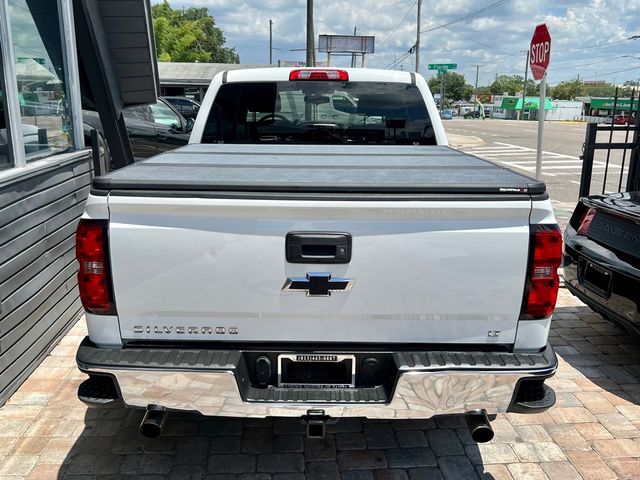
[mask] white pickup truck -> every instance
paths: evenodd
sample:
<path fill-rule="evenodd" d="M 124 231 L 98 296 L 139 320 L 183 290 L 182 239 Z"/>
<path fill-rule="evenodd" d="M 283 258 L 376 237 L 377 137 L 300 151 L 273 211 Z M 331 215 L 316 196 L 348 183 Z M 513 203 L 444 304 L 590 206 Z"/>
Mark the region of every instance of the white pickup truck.
<path fill-rule="evenodd" d="M 493 436 L 487 416 L 506 411 L 525 413 L 545 411 L 555 403 L 555 393 L 543 382 L 556 371 L 557 359 L 547 339 L 558 290 L 561 237 L 544 184 L 482 159 L 450 149 L 426 80 L 414 73 L 360 69 L 273 69 L 227 71 L 213 79 L 196 120 L 189 145 L 95 179 L 77 234 L 78 279 L 89 333 L 77 352 L 77 364 L 90 378 L 79 387 L 79 398 L 94 406 L 123 405 L 148 409 L 140 431 L 149 436 L 159 435 L 168 411 L 185 410 L 216 416 L 297 416 L 307 422 L 310 436 L 322 436 L 325 422 L 334 417 L 423 418 L 444 414 L 467 414 L 474 438 L 485 442 Z"/>

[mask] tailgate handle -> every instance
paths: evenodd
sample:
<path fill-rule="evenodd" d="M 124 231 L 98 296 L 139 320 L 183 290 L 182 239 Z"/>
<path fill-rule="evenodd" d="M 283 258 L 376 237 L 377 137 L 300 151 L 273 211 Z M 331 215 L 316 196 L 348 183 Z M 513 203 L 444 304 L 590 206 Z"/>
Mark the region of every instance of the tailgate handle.
<path fill-rule="evenodd" d="M 330 264 L 345 263 L 349 263 L 351 259 L 351 235 L 346 233 L 312 232 L 292 232 L 287 234 L 285 248 L 287 261 L 291 263 Z"/>

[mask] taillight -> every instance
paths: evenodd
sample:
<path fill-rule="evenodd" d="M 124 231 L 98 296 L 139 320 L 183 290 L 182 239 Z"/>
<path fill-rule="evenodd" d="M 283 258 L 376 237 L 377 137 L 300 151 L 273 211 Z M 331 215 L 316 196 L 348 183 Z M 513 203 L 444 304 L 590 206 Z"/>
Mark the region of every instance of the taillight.
<path fill-rule="evenodd" d="M 578 234 L 582 235 L 586 235 L 595 215 L 596 210 L 590 207 L 584 214 L 580 222 L 578 230 Z"/>
<path fill-rule="evenodd" d="M 326 69 L 301 69 L 297 70 L 291 70 L 289 78 L 290 81 L 299 80 L 318 80 L 341 81 L 348 81 L 349 77 L 348 72 L 344 70 Z"/>
<path fill-rule="evenodd" d="M 522 312 L 520 318 L 521 320 L 546 318 L 552 314 L 555 308 L 559 286 L 559 278 L 557 270 L 560 265 L 562 257 L 562 238 L 558 225 L 531 225 L 531 255 L 524 296 Z"/>
<path fill-rule="evenodd" d="M 86 312 L 100 314 L 116 314 L 113 298 L 108 260 L 108 250 L 107 221 L 82 219 L 79 224 L 76 233 L 76 257 L 79 263 L 78 282 L 81 300 Z"/>

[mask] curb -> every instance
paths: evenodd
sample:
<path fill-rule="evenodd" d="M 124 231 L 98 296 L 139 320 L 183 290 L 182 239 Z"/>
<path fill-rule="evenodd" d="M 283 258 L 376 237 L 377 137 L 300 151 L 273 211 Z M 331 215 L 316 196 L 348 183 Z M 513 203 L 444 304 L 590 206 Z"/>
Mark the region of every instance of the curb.
<path fill-rule="evenodd" d="M 453 134 L 447 134 L 449 146 L 455 148 L 465 148 L 483 145 L 486 143 L 482 139 L 476 136 L 469 136 Z"/>

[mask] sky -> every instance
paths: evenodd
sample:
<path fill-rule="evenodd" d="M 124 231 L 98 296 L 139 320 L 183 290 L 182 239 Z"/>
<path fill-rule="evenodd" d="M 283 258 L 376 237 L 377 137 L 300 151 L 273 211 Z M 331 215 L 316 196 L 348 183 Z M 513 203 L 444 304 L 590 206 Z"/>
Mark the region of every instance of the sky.
<path fill-rule="evenodd" d="M 552 84 L 577 78 L 588 80 L 605 80 L 619 84 L 640 78 L 640 39 L 630 40 L 633 35 L 640 35 L 640 0 L 424 0 L 422 4 L 420 72 L 427 78 L 435 73 L 427 69 L 429 63 L 458 63 L 457 72 L 463 74 L 469 84 L 475 83 L 476 65 L 480 65 L 479 85 L 489 85 L 497 74 L 524 75 L 526 53 L 536 24 L 546 23 L 552 38 L 551 63 L 548 72 L 548 82 Z M 306 0 L 169 0 L 173 7 L 206 6 L 227 38 L 226 46 L 233 46 L 239 54 L 241 63 L 267 64 L 269 60 L 269 19 L 273 20 L 274 63 L 278 60 L 305 60 L 305 46 Z M 359 35 L 374 35 L 376 44 L 375 53 L 367 56 L 366 65 L 372 68 L 415 69 L 415 55 L 405 55 L 416 42 L 417 0 L 315 0 L 314 19 L 316 39 L 319 34 L 352 34 L 355 26 Z M 332 65 L 348 66 L 351 57 L 332 57 Z M 326 53 L 317 53 L 317 60 L 326 60 Z"/>

